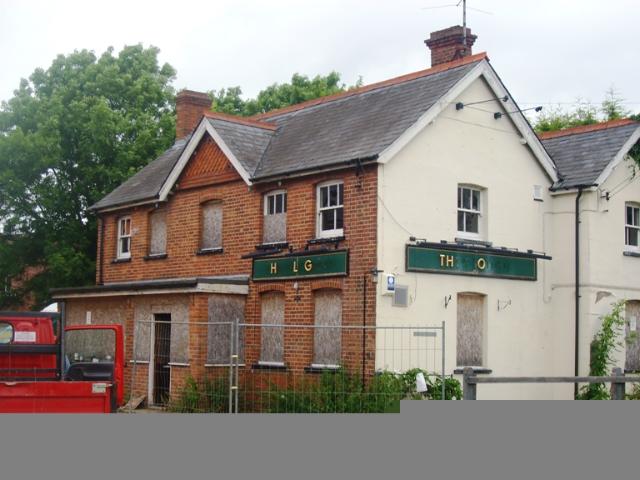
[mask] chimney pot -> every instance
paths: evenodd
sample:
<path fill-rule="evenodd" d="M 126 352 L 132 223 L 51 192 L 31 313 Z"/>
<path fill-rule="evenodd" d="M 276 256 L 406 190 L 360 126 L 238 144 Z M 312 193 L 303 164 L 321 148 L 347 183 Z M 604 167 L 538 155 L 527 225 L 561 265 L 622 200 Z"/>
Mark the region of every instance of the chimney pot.
<path fill-rule="evenodd" d="M 208 94 L 189 90 L 181 90 L 176 97 L 176 139 L 183 138 L 193 131 L 204 113 L 210 111 L 212 101 Z"/>
<path fill-rule="evenodd" d="M 466 45 L 464 39 L 464 31 L 462 26 L 454 26 L 431 33 L 429 39 L 425 40 L 425 43 L 431 51 L 431 67 L 448 62 L 472 55 L 472 47 L 478 37 L 472 34 L 469 28 L 466 29 Z"/>

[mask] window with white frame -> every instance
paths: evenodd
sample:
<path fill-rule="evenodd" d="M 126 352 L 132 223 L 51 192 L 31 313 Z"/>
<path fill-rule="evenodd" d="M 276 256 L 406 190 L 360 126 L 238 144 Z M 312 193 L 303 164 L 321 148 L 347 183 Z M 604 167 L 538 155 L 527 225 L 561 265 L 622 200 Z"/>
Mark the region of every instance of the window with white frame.
<path fill-rule="evenodd" d="M 625 245 L 634 249 L 640 249 L 640 205 L 627 203 L 625 206 L 626 208 L 625 223 Z"/>
<path fill-rule="evenodd" d="M 287 193 L 283 190 L 279 190 L 268 193 L 264 196 L 263 243 L 281 243 L 286 241 L 287 209 Z"/>
<path fill-rule="evenodd" d="M 317 206 L 318 216 L 317 233 L 318 237 L 323 238 L 338 237 L 343 235 L 344 229 L 343 221 L 344 209 L 343 199 L 344 189 L 343 181 L 334 181 L 321 184 L 318 186 L 317 197 Z"/>
<path fill-rule="evenodd" d="M 119 259 L 126 259 L 131 257 L 131 217 L 123 217 L 118 220 L 117 257 Z"/>
<path fill-rule="evenodd" d="M 460 185 L 458 189 L 457 228 L 458 234 L 465 236 L 478 237 L 481 235 L 482 199 L 482 192 L 479 188 L 470 186 L 464 186 Z"/>

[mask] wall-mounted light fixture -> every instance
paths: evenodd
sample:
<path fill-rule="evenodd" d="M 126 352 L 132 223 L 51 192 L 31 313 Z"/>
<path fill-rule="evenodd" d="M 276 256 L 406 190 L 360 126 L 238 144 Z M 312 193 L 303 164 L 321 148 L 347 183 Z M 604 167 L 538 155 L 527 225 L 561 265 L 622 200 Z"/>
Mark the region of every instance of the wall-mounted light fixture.
<path fill-rule="evenodd" d="M 372 268 L 370 272 L 372 276 L 372 281 L 374 284 L 378 284 L 379 274 L 383 272 L 384 271 L 376 268 Z"/>

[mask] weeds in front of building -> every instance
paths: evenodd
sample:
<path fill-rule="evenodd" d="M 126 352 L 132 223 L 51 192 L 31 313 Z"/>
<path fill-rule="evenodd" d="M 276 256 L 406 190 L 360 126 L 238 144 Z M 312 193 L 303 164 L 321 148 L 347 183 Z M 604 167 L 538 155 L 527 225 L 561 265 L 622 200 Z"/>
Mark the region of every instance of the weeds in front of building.
<path fill-rule="evenodd" d="M 607 376 L 615 364 L 614 354 L 623 348 L 622 340 L 626 323 L 624 312 L 626 301 L 622 300 L 613 304 L 611 312 L 603 317 L 600 329 L 595 335 L 590 347 L 590 376 Z M 594 383 L 582 387 L 576 399 L 581 400 L 611 400 L 611 393 L 606 387 L 604 383 Z M 640 399 L 640 385 L 634 385 L 634 389 L 626 398 L 635 400 Z M 630 342 L 635 341 L 635 334 L 631 334 L 625 341 Z"/>
<path fill-rule="evenodd" d="M 400 412 L 400 400 L 440 400 L 442 396 L 442 378 L 417 368 L 401 373 L 383 371 L 377 372 L 364 386 L 360 376 L 341 368 L 331 372 L 322 372 L 317 379 L 304 378 L 293 379 L 284 386 L 272 381 L 267 384 L 264 389 L 256 389 L 254 379 L 244 378 L 242 389 L 247 392 L 239 398 L 238 411 L 242 413 L 395 413 Z M 227 378 L 205 379 L 198 382 L 190 376 L 179 395 L 168 404 L 168 411 L 183 413 L 228 413 L 228 400 L 229 384 Z M 462 399 L 461 383 L 451 377 L 446 377 L 445 382 L 445 400 Z M 427 391 L 418 393 L 416 386 L 416 377 L 420 372 L 424 375 Z"/>

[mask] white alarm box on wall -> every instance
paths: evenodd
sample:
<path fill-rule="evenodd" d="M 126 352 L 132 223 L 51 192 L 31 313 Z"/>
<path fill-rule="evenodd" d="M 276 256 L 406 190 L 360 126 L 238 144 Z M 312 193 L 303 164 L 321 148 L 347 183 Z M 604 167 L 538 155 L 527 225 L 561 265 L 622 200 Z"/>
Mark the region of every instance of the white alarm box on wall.
<path fill-rule="evenodd" d="M 394 274 L 386 274 L 385 277 L 385 283 L 383 287 L 384 289 L 383 295 L 392 295 L 395 291 L 396 282 L 396 278 Z"/>

